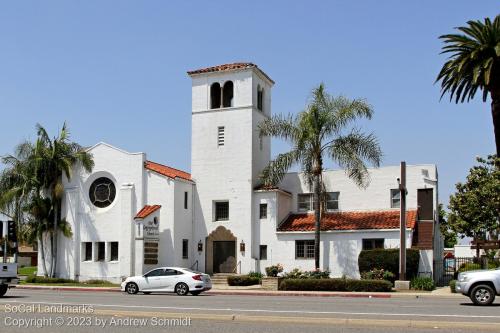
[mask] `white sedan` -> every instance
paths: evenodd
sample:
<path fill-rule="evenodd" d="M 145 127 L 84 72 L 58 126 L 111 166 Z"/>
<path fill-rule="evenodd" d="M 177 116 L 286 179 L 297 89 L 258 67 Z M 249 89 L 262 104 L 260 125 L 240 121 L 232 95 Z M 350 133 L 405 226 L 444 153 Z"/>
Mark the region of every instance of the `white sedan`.
<path fill-rule="evenodd" d="M 139 292 L 146 294 L 153 292 L 175 292 L 179 295 L 186 295 L 190 293 L 194 295 L 198 295 L 202 292 L 212 289 L 212 283 L 209 275 L 183 268 L 175 267 L 160 267 L 152 270 L 143 275 L 130 277 L 124 280 L 121 285 L 121 290 L 125 291 L 129 294 L 136 294 Z"/>

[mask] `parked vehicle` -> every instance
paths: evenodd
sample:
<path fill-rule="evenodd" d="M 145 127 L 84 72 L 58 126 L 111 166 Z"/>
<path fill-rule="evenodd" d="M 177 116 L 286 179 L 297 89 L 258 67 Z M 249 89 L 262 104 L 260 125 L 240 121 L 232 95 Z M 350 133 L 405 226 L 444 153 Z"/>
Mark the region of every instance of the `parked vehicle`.
<path fill-rule="evenodd" d="M 125 291 L 129 294 L 136 294 L 140 292 L 147 294 L 154 292 L 174 292 L 182 296 L 189 294 L 197 295 L 212 288 L 212 283 L 209 275 L 183 268 L 175 267 L 161 267 L 152 270 L 143 275 L 130 277 L 126 278 L 121 285 L 121 290 Z"/>
<path fill-rule="evenodd" d="M 4 296 L 9 288 L 15 287 L 19 282 L 17 274 L 17 263 L 2 263 L 0 265 L 1 269 L 0 274 L 0 297 Z"/>
<path fill-rule="evenodd" d="M 500 268 L 492 270 L 484 270 L 468 271 L 460 273 L 456 284 L 456 292 L 468 296 L 475 305 L 489 305 L 493 303 L 496 295 L 500 295 Z"/>

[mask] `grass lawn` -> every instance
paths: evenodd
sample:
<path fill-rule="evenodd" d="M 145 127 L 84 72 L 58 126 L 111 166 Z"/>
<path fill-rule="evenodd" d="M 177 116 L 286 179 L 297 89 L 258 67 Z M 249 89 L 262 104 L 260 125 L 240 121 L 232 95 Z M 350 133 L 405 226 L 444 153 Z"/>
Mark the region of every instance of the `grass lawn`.
<path fill-rule="evenodd" d="M 37 271 L 37 267 L 35 266 L 25 266 L 27 267 L 18 268 L 18 274 L 20 275 L 24 275 L 28 276 L 33 274 Z"/>

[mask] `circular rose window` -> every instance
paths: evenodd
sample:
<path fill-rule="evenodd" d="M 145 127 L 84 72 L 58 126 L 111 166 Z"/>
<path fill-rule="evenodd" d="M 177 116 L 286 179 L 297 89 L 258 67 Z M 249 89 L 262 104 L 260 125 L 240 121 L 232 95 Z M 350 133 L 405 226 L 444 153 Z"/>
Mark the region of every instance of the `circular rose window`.
<path fill-rule="evenodd" d="M 102 208 L 108 207 L 114 201 L 116 194 L 116 189 L 113 181 L 108 178 L 104 177 L 100 177 L 94 181 L 90 187 L 89 194 L 90 201 L 97 207 Z"/>

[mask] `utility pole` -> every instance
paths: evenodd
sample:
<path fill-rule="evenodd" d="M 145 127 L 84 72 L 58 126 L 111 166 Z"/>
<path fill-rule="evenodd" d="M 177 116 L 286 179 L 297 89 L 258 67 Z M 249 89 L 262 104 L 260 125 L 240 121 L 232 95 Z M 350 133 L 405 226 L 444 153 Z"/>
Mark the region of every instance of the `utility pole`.
<path fill-rule="evenodd" d="M 6 221 L 0 221 L 0 222 L 2 229 L 2 235 L 4 240 L 3 245 L 3 263 L 7 263 L 7 242 L 8 226 L 8 222 Z"/>
<path fill-rule="evenodd" d="M 406 162 L 402 160 L 401 165 L 401 173 L 399 181 L 400 199 L 400 251 L 399 274 L 399 281 L 405 281 L 406 263 L 406 191 Z"/>

